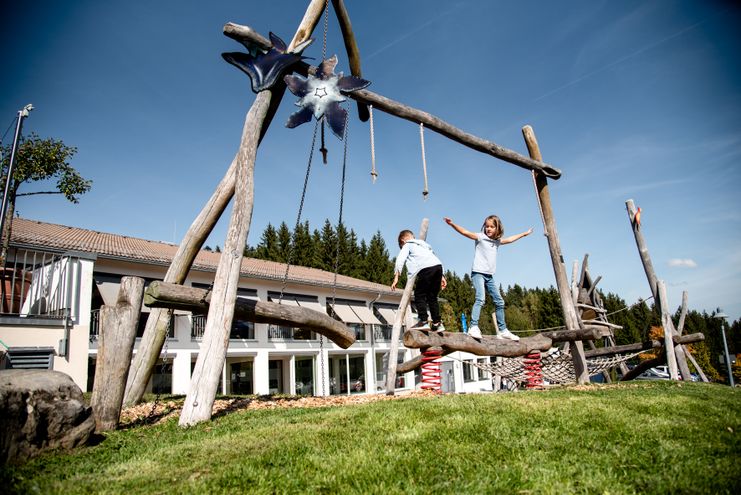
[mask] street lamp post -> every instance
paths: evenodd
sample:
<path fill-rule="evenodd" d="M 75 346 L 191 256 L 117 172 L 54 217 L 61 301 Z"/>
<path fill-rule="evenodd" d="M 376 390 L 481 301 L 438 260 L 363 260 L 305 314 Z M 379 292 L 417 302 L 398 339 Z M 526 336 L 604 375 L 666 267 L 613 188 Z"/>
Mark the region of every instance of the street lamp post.
<path fill-rule="evenodd" d="M 0 207 L 0 238 L 4 232 L 4 226 L 6 219 L 6 211 L 10 186 L 12 182 L 12 178 L 14 167 L 15 157 L 23 123 L 23 120 L 28 117 L 29 113 L 34 108 L 30 103 L 18 112 L 16 128 L 12 145 L 6 181 L 2 198 L 2 203 Z"/>
<path fill-rule="evenodd" d="M 715 315 L 715 317 L 721 319 L 721 330 L 722 338 L 724 349 L 724 357 L 728 375 L 729 383 L 731 387 L 735 387 L 732 371 L 732 367 L 730 359 L 729 354 L 726 337 L 725 328 L 725 324 L 729 316 L 722 312 Z"/>

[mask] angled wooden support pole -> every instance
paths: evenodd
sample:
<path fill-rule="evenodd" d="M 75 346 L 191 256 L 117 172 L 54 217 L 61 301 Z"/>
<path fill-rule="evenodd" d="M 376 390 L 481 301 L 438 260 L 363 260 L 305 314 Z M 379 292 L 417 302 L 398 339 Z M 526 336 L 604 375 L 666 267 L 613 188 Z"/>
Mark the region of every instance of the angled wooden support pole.
<path fill-rule="evenodd" d="M 558 289 L 567 330 L 583 329 L 583 325 L 577 314 L 562 255 L 556 225 L 555 216 L 552 209 L 546 174 L 534 170 L 534 175 L 539 203 Z M 571 342 L 570 351 L 573 357 L 576 380 L 580 384 L 589 383 L 589 377 L 583 345 L 581 339 Z M 541 161 L 542 157 L 535 134 L 531 126 L 524 126 L 522 131 L 530 156 L 534 160 Z"/>
<path fill-rule="evenodd" d="M 637 209 L 636 208 L 633 200 L 629 198 L 626 202 L 627 212 L 639 253 L 656 306 L 660 313 L 662 324 L 664 331 L 670 338 L 679 334 L 675 328 L 668 307 L 668 301 L 666 301 L 665 286 L 662 298 L 659 287 L 660 283 L 653 266 L 646 242 L 643 235 Z M 678 368 L 683 380 L 687 381 L 691 381 L 691 375 L 683 346 L 677 345 L 672 352 L 667 349 L 667 356 L 669 369 Z M 676 378 L 672 374 L 672 380 Z"/>
<path fill-rule="evenodd" d="M 411 298 L 416 277 L 416 275 L 408 277 L 402 296 L 392 329 L 391 340 L 388 357 L 386 380 L 386 395 L 394 395 L 396 384 L 397 366 L 399 341 L 404 320 Z M 425 240 L 429 224 L 429 219 L 424 218 L 421 224 L 418 239 Z"/>

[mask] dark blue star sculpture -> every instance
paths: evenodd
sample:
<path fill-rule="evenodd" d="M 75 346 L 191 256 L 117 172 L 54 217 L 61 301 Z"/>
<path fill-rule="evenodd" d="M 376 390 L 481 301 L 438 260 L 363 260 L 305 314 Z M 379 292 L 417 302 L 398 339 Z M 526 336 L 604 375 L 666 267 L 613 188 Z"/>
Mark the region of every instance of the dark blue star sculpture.
<path fill-rule="evenodd" d="M 337 58 L 335 54 L 329 59 L 323 61 L 314 71 L 310 71 L 307 79 L 300 75 L 285 75 L 284 79 L 289 90 L 300 99 L 296 104 L 302 108 L 291 115 L 288 120 L 286 127 L 293 128 L 310 121 L 312 116 L 318 120 L 324 116 L 332 131 L 339 139 L 343 140 L 347 111 L 338 104 L 345 101 L 347 93 L 367 87 L 371 82 L 354 76 L 343 76 L 342 72 L 335 74 L 334 70 L 337 64 Z"/>
<path fill-rule="evenodd" d="M 273 47 L 266 51 L 262 46 L 244 41 L 240 41 L 249 53 L 235 52 L 222 53 L 222 57 L 229 63 L 235 66 L 244 72 L 251 78 L 252 90 L 256 93 L 272 87 L 289 67 L 305 58 L 300 54 L 314 39 L 309 39 L 291 52 L 286 52 L 287 47 L 283 40 L 270 31 L 269 35 Z"/>

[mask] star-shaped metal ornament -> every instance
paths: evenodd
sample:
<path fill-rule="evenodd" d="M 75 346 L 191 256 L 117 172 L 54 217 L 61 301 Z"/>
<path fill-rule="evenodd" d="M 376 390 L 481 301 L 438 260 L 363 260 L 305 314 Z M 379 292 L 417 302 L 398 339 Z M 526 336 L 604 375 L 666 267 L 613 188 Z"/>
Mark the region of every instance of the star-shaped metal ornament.
<path fill-rule="evenodd" d="M 302 108 L 290 116 L 286 125 L 291 129 L 311 120 L 312 115 L 318 120 L 324 116 L 332 131 L 339 139 L 343 140 L 347 111 L 338 104 L 346 100 L 345 94 L 367 87 L 371 82 L 354 76 L 343 76 L 342 72 L 335 74 L 334 70 L 337 64 L 337 58 L 334 54 L 330 59 L 324 60 L 314 71 L 310 70 L 307 79 L 300 75 L 285 75 L 284 79 L 289 90 L 295 95 L 300 98 L 296 105 Z"/>
<path fill-rule="evenodd" d="M 245 41 L 240 41 L 249 53 L 235 52 L 222 53 L 222 57 L 229 63 L 235 66 L 244 72 L 251 78 L 252 90 L 256 93 L 272 87 L 289 67 L 305 58 L 300 54 L 314 39 L 309 39 L 299 45 L 291 52 L 287 52 L 287 47 L 284 41 L 271 31 L 269 34 L 272 45 L 269 51 L 259 45 Z"/>

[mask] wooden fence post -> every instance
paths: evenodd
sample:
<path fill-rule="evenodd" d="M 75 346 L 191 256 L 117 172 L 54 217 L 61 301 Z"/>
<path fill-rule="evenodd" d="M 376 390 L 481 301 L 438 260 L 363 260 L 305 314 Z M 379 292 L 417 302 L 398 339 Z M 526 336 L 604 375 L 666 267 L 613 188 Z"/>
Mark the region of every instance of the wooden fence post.
<path fill-rule="evenodd" d="M 583 328 L 581 321 L 577 314 L 560 246 L 555 219 L 551 204 L 547 178 L 544 174 L 538 171 L 533 171 L 535 179 L 540 209 L 542 216 L 558 290 L 567 329 L 572 330 Z M 581 341 L 577 340 L 571 343 L 570 350 L 573 358 L 576 380 L 578 384 L 589 383 L 589 378 L 583 344 Z M 531 158 L 537 161 L 543 161 L 532 126 L 523 126 L 522 131 Z"/>
<path fill-rule="evenodd" d="M 100 312 L 100 328 L 95 378 L 92 392 L 91 403 L 96 424 L 96 431 L 100 432 L 115 429 L 119 422 L 125 387 L 138 326 L 144 285 L 144 279 L 135 277 L 122 277 L 116 306 L 103 305 Z"/>
<path fill-rule="evenodd" d="M 402 296 L 392 329 L 391 341 L 387 366 L 386 387 L 386 395 L 392 395 L 395 393 L 399 340 L 401 329 L 412 294 L 414 285 L 416 279 L 416 275 L 408 277 Z M 429 224 L 429 219 L 423 218 L 417 239 L 425 240 Z"/>

